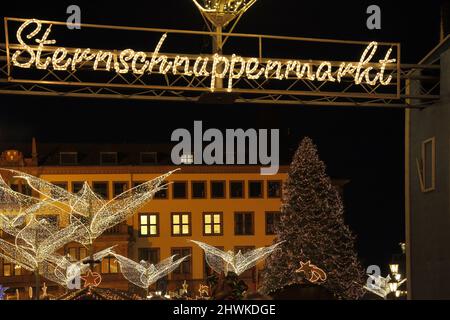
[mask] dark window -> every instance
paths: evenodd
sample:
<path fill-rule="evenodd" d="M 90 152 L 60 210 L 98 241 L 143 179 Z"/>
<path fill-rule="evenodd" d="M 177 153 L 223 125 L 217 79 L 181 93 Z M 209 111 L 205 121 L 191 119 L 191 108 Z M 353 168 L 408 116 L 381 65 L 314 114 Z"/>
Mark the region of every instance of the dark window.
<path fill-rule="evenodd" d="M 275 233 L 275 227 L 279 221 L 280 217 L 280 212 L 266 212 L 265 215 L 266 223 L 266 227 L 265 227 L 267 236 L 268 235 L 274 235 Z"/>
<path fill-rule="evenodd" d="M 280 198 L 281 196 L 281 181 L 268 181 L 267 184 L 267 192 L 268 198 Z"/>
<path fill-rule="evenodd" d="M 160 259 L 160 249 L 158 248 L 139 248 L 138 251 L 138 256 L 139 262 L 141 261 L 145 261 L 151 264 L 155 264 L 159 263 Z"/>
<path fill-rule="evenodd" d="M 159 234 L 159 215 L 156 213 L 152 213 L 150 214 L 140 214 L 139 217 L 139 235 L 142 236 L 158 236 Z"/>
<path fill-rule="evenodd" d="M 262 198 L 263 196 L 263 182 L 261 181 L 249 181 L 249 198 Z"/>
<path fill-rule="evenodd" d="M 119 266 L 118 262 L 114 256 L 107 256 L 109 257 L 104 257 L 101 262 L 101 273 L 118 273 L 119 271 Z"/>
<path fill-rule="evenodd" d="M 17 183 L 12 183 L 11 182 L 10 187 L 13 191 L 20 192 L 19 184 Z"/>
<path fill-rule="evenodd" d="M 127 191 L 128 187 L 128 183 L 126 182 L 113 182 L 113 197 L 117 197 L 119 195 Z"/>
<path fill-rule="evenodd" d="M 84 182 L 72 182 L 72 193 L 77 193 L 83 188 Z"/>
<path fill-rule="evenodd" d="M 254 216 L 252 212 L 238 212 L 236 213 L 235 214 L 235 235 L 252 235 L 254 234 L 254 230 L 253 226 L 254 224 L 253 220 Z"/>
<path fill-rule="evenodd" d="M 186 199 L 187 197 L 187 182 L 174 182 L 173 185 L 173 198 L 176 199 Z"/>
<path fill-rule="evenodd" d="M 223 231 L 223 222 L 222 213 L 218 212 L 214 212 L 216 213 L 204 213 L 203 216 L 203 234 L 206 235 L 221 235 Z"/>
<path fill-rule="evenodd" d="M 191 218 L 190 213 L 172 213 L 171 220 L 172 218 L 171 225 L 171 231 L 173 236 L 186 236 L 191 234 Z"/>
<path fill-rule="evenodd" d="M 78 153 L 76 152 L 60 152 L 60 165 L 76 165 L 78 162 Z"/>
<path fill-rule="evenodd" d="M 108 186 L 108 182 L 93 182 L 93 190 L 96 194 L 100 195 L 103 199 L 108 199 L 109 197 Z"/>
<path fill-rule="evenodd" d="M 186 247 L 182 248 L 172 248 L 172 255 L 177 255 L 175 259 L 179 259 L 186 256 L 190 256 L 182 262 L 177 269 L 174 270 L 173 273 L 175 279 L 180 278 L 190 278 L 192 275 L 192 249 L 189 247 Z"/>
<path fill-rule="evenodd" d="M 168 186 L 167 186 L 163 189 L 162 189 L 155 193 L 154 198 L 157 199 L 167 199 L 168 197 Z M 167 185 L 167 183 L 169 182 L 165 181 L 160 185 Z"/>
<path fill-rule="evenodd" d="M 117 152 L 101 152 L 100 155 L 100 164 L 103 165 L 116 165 L 118 162 L 118 157 Z"/>
<path fill-rule="evenodd" d="M 244 198 L 244 181 L 231 181 L 230 184 L 230 198 Z"/>
<path fill-rule="evenodd" d="M 225 198 L 225 182 L 223 181 L 212 181 L 211 184 L 211 198 Z"/>
<path fill-rule="evenodd" d="M 192 198 L 199 199 L 207 198 L 206 197 L 206 182 L 204 181 L 196 181 L 192 182 Z"/>
<path fill-rule="evenodd" d="M 157 153 L 155 152 L 141 152 L 140 155 L 140 163 L 144 165 L 153 164 L 157 164 Z"/>

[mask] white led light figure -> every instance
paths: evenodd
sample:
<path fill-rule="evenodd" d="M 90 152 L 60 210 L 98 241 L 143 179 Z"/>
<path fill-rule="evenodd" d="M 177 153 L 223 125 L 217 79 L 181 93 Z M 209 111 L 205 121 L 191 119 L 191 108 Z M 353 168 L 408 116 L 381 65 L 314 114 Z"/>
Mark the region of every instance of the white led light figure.
<path fill-rule="evenodd" d="M 120 265 L 120 269 L 123 275 L 127 280 L 135 285 L 145 289 L 148 291 L 148 288 L 159 279 L 163 277 L 171 272 L 177 268 L 177 267 L 190 256 L 186 256 L 174 261 L 175 255 L 168 258 L 155 265 L 144 261 L 138 263 L 132 260 L 118 254 L 113 253 L 113 255 L 118 261 Z"/>
<path fill-rule="evenodd" d="M 259 261 L 264 259 L 274 251 L 282 242 L 277 243 L 269 247 L 264 247 L 252 250 L 249 251 L 243 254 L 240 250 L 237 254 L 231 251 L 223 251 L 200 241 L 190 240 L 190 241 L 195 243 L 203 249 L 205 253 L 207 263 L 214 271 L 220 274 L 223 273 L 227 275 L 229 271 L 239 275 L 256 265 Z"/>

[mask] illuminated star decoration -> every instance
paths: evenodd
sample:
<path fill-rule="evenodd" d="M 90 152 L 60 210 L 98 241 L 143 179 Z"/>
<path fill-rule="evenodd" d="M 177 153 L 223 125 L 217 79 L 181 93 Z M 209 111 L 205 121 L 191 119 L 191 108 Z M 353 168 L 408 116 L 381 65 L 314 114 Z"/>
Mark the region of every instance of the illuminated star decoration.
<path fill-rule="evenodd" d="M 4 300 L 5 294 L 5 292 L 10 288 L 8 287 L 3 287 L 1 284 L 0 287 L 0 300 Z"/>
<path fill-rule="evenodd" d="M 327 277 L 325 271 L 308 261 L 305 263 L 301 261 L 300 264 L 300 268 L 296 270 L 296 273 L 304 273 L 307 280 L 312 283 L 322 283 L 326 281 Z"/>
<path fill-rule="evenodd" d="M 85 282 L 84 285 L 85 289 L 87 287 L 98 287 L 100 284 L 102 280 L 101 276 L 100 274 L 96 272 L 92 272 L 91 270 L 88 270 L 87 274 L 83 276 L 81 276 L 81 279 Z"/>
<path fill-rule="evenodd" d="M 204 250 L 207 264 L 216 272 L 220 274 L 223 273 L 227 276 L 228 272 L 233 272 L 239 276 L 240 274 L 256 265 L 260 260 L 264 259 L 274 251 L 282 242 L 277 243 L 269 247 L 264 247 L 248 251 L 244 254 L 240 251 L 236 254 L 232 251 L 228 251 L 226 252 L 209 245 L 205 243 L 193 240 L 189 240 L 200 246 Z"/>
<path fill-rule="evenodd" d="M 164 260 L 157 264 L 150 264 L 144 261 L 138 263 L 126 257 L 120 255 L 116 253 L 112 252 L 111 254 L 116 258 L 120 265 L 120 270 L 125 278 L 130 282 L 142 288 L 147 289 L 154 283 L 159 279 L 163 277 L 177 268 L 183 261 L 189 257 L 189 255 L 174 261 L 174 255 Z"/>

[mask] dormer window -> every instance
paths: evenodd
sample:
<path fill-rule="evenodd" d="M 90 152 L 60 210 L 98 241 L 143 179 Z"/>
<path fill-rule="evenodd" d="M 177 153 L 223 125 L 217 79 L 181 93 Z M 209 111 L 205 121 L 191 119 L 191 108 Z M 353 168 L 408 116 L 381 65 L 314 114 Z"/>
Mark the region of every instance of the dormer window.
<path fill-rule="evenodd" d="M 60 165 L 77 165 L 78 163 L 78 153 L 76 152 L 60 152 Z"/>
<path fill-rule="evenodd" d="M 118 156 L 117 152 L 101 152 L 100 155 L 100 164 L 103 165 L 117 165 L 118 161 Z"/>
<path fill-rule="evenodd" d="M 141 152 L 140 155 L 140 163 L 143 165 L 148 165 L 157 164 L 157 152 Z"/>

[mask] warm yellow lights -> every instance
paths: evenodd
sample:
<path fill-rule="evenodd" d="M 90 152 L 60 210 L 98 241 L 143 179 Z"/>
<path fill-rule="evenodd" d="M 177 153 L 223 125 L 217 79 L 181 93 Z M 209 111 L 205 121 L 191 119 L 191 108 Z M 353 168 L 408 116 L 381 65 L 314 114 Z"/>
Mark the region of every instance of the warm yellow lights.
<path fill-rule="evenodd" d="M 71 70 L 75 71 L 83 65 L 87 68 L 85 62 L 93 60 L 91 68 L 95 71 L 100 70 L 125 74 L 130 72 L 137 75 L 151 74 L 155 73 L 164 75 L 168 74 L 201 77 L 211 77 L 210 90 L 216 91 L 216 79 L 228 79 L 226 89 L 230 93 L 233 89 L 235 81 L 244 78 L 255 80 L 262 78 L 279 80 L 294 79 L 304 79 L 321 82 L 340 82 L 345 77 L 353 77 L 355 85 L 389 85 L 392 79 L 392 74 L 386 77 L 385 72 L 388 65 L 395 63 L 397 59 L 391 59 L 392 48 L 386 51 L 385 57 L 377 62 L 372 61 L 378 49 L 378 42 L 371 42 L 363 52 L 358 63 L 343 62 L 338 66 L 329 61 L 307 62 L 296 60 L 266 60 L 253 57 L 247 58 L 234 54 L 227 56 L 216 54 L 212 56 L 179 56 L 171 57 L 159 53 L 168 35 L 163 33 L 154 50 L 150 55 L 144 52 L 127 49 L 118 52 L 114 51 L 92 50 L 88 48 L 71 50 L 61 47 L 51 49 L 45 46 L 56 44 L 56 40 L 48 40 L 52 25 L 50 24 L 41 38 L 33 39 L 39 46 L 33 46 L 24 40 L 35 38 L 41 32 L 43 24 L 40 20 L 32 19 L 24 22 L 17 31 L 17 39 L 20 45 L 12 56 L 12 63 L 14 67 L 45 69 L 52 68 L 59 71 Z M 54 51 L 52 56 L 41 60 L 41 56 L 43 51 Z M 235 6 L 241 6 L 240 1 L 227 1 Z M 25 29 L 32 25 L 34 28 L 24 36 Z"/>

